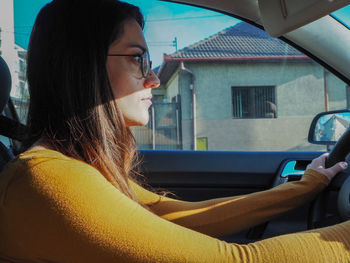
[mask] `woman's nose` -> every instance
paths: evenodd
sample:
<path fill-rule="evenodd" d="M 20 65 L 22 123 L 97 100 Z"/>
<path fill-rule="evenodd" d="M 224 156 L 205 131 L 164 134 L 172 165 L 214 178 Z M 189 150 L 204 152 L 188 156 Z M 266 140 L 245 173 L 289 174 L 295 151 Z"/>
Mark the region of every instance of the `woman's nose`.
<path fill-rule="evenodd" d="M 144 85 L 145 88 L 156 88 L 160 85 L 160 81 L 156 74 L 152 71 L 154 70 L 150 70 L 150 72 L 148 76 L 145 80 Z"/>

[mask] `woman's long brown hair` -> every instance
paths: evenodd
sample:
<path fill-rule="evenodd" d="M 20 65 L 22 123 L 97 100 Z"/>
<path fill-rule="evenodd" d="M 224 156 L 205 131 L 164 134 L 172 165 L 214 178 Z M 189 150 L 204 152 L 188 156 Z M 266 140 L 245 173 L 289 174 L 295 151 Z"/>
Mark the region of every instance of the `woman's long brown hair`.
<path fill-rule="evenodd" d="M 54 0 L 43 8 L 37 16 L 30 40 L 28 51 L 28 61 L 27 74 L 30 96 L 30 103 L 28 117 L 28 122 L 30 133 L 25 144 L 26 148 L 38 140 L 43 138 L 45 144 L 49 147 L 75 159 L 81 160 L 93 166 L 111 183 L 123 193 L 132 199 L 138 201 L 128 183 L 130 179 L 134 181 L 136 156 L 136 144 L 130 128 L 126 126 L 122 115 L 114 99 L 107 73 L 106 66 L 107 55 L 110 44 L 122 35 L 125 21 L 135 19 L 143 29 L 144 21 L 139 8 L 129 4 L 113 0 Z"/>

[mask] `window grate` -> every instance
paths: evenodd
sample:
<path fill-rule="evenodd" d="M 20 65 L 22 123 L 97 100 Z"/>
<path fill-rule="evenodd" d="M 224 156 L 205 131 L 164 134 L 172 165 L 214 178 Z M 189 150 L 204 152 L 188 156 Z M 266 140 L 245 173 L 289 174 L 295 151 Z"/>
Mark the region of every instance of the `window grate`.
<path fill-rule="evenodd" d="M 233 114 L 233 118 L 277 118 L 277 111 L 275 91 L 275 86 L 256 86 L 254 87 L 232 87 L 232 96 Z"/>

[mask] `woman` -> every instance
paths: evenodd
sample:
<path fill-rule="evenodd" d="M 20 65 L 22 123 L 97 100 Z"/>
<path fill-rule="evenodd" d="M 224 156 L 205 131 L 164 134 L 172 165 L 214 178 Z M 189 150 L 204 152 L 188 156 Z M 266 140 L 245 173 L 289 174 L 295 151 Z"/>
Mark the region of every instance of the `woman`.
<path fill-rule="evenodd" d="M 346 163 L 340 163 L 328 169 L 324 168 L 325 155 L 313 160 L 301 181 L 285 184 L 270 190 L 244 196 L 224 198 L 192 203 L 160 196 L 144 189 L 137 182 L 135 167 L 135 143 L 129 126 L 147 124 L 152 88 L 159 86 L 159 80 L 151 69 L 147 47 L 142 33 L 143 19 L 138 8 L 115 0 L 55 0 L 40 11 L 32 32 L 28 53 L 28 70 L 27 74 L 31 97 L 28 120 L 30 131 L 27 143 L 28 149 L 9 164 L 0 177 L 0 237 L 6 242 L 0 242 L 0 260 L 8 262 L 349 262 L 350 226 L 348 222 L 333 227 L 307 232 L 277 237 L 246 245 L 229 244 L 212 237 L 230 234 L 268 220 L 313 198 L 326 187 L 335 174 L 346 167 Z"/>

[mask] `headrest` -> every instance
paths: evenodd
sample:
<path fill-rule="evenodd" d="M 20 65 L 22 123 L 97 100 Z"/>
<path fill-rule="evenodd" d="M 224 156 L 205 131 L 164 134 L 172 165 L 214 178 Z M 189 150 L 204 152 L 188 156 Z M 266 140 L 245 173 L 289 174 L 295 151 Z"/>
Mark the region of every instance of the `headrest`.
<path fill-rule="evenodd" d="M 0 55 L 0 113 L 2 112 L 6 105 L 9 99 L 11 88 L 11 76 L 10 71 L 6 63 Z"/>

